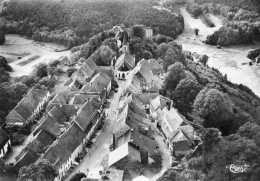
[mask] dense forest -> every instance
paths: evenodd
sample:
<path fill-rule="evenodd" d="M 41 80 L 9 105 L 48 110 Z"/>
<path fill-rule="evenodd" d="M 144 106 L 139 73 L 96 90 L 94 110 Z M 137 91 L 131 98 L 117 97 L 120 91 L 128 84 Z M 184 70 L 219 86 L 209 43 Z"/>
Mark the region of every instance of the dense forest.
<path fill-rule="evenodd" d="M 251 44 L 255 41 L 260 41 L 260 30 L 259 17 L 260 1 L 256 1 L 252 0 L 251 1 L 239 0 L 231 0 L 229 1 L 225 0 L 221 1 L 197 0 L 195 4 L 188 4 L 187 10 L 195 16 L 199 16 L 206 13 L 211 13 L 222 16 L 224 19 L 224 25 L 218 30 L 211 35 L 207 37 L 206 43 L 213 45 L 218 45 L 225 46 L 241 44 Z"/>
<path fill-rule="evenodd" d="M 16 33 L 26 35 L 31 37 L 35 40 L 44 41 L 53 41 L 72 47 L 88 41 L 89 38 L 101 31 L 111 28 L 115 25 L 122 24 L 129 26 L 136 24 L 143 24 L 152 27 L 155 31 L 174 37 L 181 33 L 183 29 L 183 18 L 177 14 L 172 14 L 166 11 L 162 11 L 152 8 L 155 2 L 154 0 L 136 0 L 132 1 L 112 0 L 84 1 L 76 0 L 77 1 L 65 0 L 61 2 L 49 0 L 44 1 L 38 0 L 11 0 L 2 11 L 2 16 L 6 18 L 6 22 L 5 29 L 7 33 Z"/>

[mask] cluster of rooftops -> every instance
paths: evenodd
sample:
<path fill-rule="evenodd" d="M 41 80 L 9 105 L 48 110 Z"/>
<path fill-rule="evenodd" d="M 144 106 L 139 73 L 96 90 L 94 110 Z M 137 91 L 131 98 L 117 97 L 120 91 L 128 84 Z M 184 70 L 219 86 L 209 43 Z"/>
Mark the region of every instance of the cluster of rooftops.
<path fill-rule="evenodd" d="M 166 143 L 174 154 L 184 154 L 192 149 L 200 140 L 192 126 L 190 126 L 184 117 L 180 115 L 173 105 L 171 100 L 159 94 L 159 90 L 162 82 L 161 77 L 163 73 L 163 67 L 158 61 L 153 59 L 147 60 L 143 59 L 136 64 L 134 56 L 127 51 L 123 51 L 122 53 L 111 66 L 105 67 L 98 66 L 90 59 L 83 61 L 79 61 L 77 70 L 65 83 L 66 89 L 55 94 L 41 88 L 33 87 L 6 117 L 6 126 L 22 128 L 33 122 L 32 132 L 28 137 L 29 141 L 15 157 L 14 165 L 17 169 L 43 159 L 48 160 L 59 172 L 58 180 L 64 177 L 69 169 L 74 163 L 76 158 L 84 148 L 84 146 L 90 139 L 93 133 L 104 117 L 104 104 L 110 93 L 113 79 L 120 80 L 125 80 L 130 73 L 134 68 L 138 70 L 132 80 L 130 85 L 121 97 L 119 109 L 119 114 L 117 118 L 118 124 L 117 130 L 113 130 L 112 149 L 108 156 L 106 166 L 117 173 L 123 173 L 129 162 L 149 164 L 149 155 L 152 155 L 156 149 L 156 142 L 135 130 L 137 123 L 152 121 L 163 135 Z M 10 140 L 7 134 L 0 128 L 0 148 L 4 147 Z M 123 174 L 117 174 L 121 177 Z"/>

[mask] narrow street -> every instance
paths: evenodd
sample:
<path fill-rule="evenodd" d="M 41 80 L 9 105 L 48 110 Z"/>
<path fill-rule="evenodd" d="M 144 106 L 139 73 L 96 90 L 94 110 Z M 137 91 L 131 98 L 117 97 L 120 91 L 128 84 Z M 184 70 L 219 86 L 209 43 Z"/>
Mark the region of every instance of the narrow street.
<path fill-rule="evenodd" d="M 75 174 L 79 172 L 83 172 L 87 174 L 88 170 L 100 168 L 102 164 L 102 162 L 104 158 L 109 152 L 109 146 L 111 142 L 112 138 L 113 131 L 117 129 L 118 125 L 117 119 L 119 103 L 121 95 L 123 95 L 126 90 L 131 84 L 132 79 L 135 74 L 139 69 L 139 67 L 134 68 L 128 76 L 126 81 L 118 81 L 118 91 L 113 94 L 112 95 L 108 100 L 109 103 L 110 101 L 109 109 L 108 107 L 105 111 L 106 113 L 106 117 L 104 121 L 104 125 L 103 127 L 99 132 L 97 136 L 93 141 L 93 144 L 90 149 L 86 156 L 84 158 L 79 165 L 65 181 L 69 181 L 71 177 Z"/>

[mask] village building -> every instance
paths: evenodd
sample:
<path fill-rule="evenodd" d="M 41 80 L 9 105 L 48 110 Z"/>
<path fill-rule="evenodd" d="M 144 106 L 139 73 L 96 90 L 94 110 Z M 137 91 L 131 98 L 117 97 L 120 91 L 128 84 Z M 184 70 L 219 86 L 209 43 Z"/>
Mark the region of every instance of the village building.
<path fill-rule="evenodd" d="M 150 102 L 150 106 L 149 106 L 151 114 L 152 115 L 156 117 L 158 113 L 159 115 L 160 113 L 158 112 L 160 112 L 165 108 L 167 108 L 169 111 L 173 106 L 173 101 L 170 99 L 161 95 L 157 95 L 157 96 L 151 99 Z"/>
<path fill-rule="evenodd" d="M 0 159 L 6 156 L 6 155 L 10 149 L 11 147 L 11 141 L 7 133 L 1 128 L 0 129 Z"/>
<path fill-rule="evenodd" d="M 100 94 L 93 93 L 89 92 L 82 92 L 78 91 L 80 92 L 75 93 L 71 99 L 70 98 L 69 104 L 74 105 L 75 105 L 79 106 L 83 104 L 89 100 L 93 98 L 95 98 L 100 99 L 100 97 L 101 99 Z"/>
<path fill-rule="evenodd" d="M 108 163 L 108 167 L 112 167 L 124 170 L 127 166 L 133 164 L 137 163 L 141 163 L 141 154 L 137 147 L 136 146 L 130 142 L 127 142 L 119 147 L 113 151 L 109 153 Z"/>
<path fill-rule="evenodd" d="M 51 110 L 40 120 L 40 124 L 36 127 L 33 133 L 35 136 L 39 131 L 43 130 L 56 137 L 60 136 L 66 129 L 68 126 L 70 121 L 77 111 L 77 107 L 74 105 L 67 105 L 69 104 L 62 105 L 58 104 L 54 106 L 53 106 Z"/>
<path fill-rule="evenodd" d="M 37 116 L 44 107 L 44 106 L 50 98 L 51 96 L 49 92 L 48 91 L 36 88 L 32 88 L 22 99 L 16 106 L 13 110 L 10 111 L 6 118 L 6 126 L 9 127 L 23 127 L 25 126 L 35 118 L 37 118 Z"/>
<path fill-rule="evenodd" d="M 64 105 L 69 103 L 70 97 L 70 91 L 63 91 L 65 92 L 61 92 L 53 96 L 53 97 L 49 102 L 46 108 L 46 110 L 47 112 L 53 108 L 53 106 L 60 105 Z"/>
<path fill-rule="evenodd" d="M 56 138 L 55 137 L 44 130 L 41 130 L 38 134 L 33 137 L 31 142 L 22 150 L 18 156 L 16 156 L 14 166 L 17 170 L 18 169 L 24 166 L 28 166 L 30 164 L 34 163 L 41 155 L 43 153 L 47 150 L 48 146 L 51 145 Z"/>
<path fill-rule="evenodd" d="M 93 98 L 93 99 L 87 102 L 78 110 L 77 114 L 71 124 L 69 128 L 66 129 L 62 135 L 60 135 L 58 139 L 51 145 L 42 158 L 46 159 L 52 163 L 58 171 L 58 176 L 55 180 L 61 180 L 65 176 L 72 165 L 77 164 L 75 160 L 78 156 L 83 150 L 84 146 L 91 137 L 96 130 L 102 119 L 103 118 L 101 112 L 102 112 L 101 107 L 101 103 L 97 99 Z"/>
<path fill-rule="evenodd" d="M 145 38 L 150 39 L 152 39 L 153 35 L 153 29 L 150 27 L 144 27 L 145 34 Z"/>
<path fill-rule="evenodd" d="M 114 74 L 115 78 L 116 78 L 120 80 L 125 80 L 129 73 L 135 66 L 135 57 L 129 53 L 127 45 L 124 49 L 123 55 L 122 53 L 117 60 L 116 59 L 115 66 Z"/>
<path fill-rule="evenodd" d="M 110 93 L 112 84 L 112 79 L 107 74 L 103 73 L 98 73 L 92 78 L 90 82 L 86 84 L 82 87 L 81 91 L 86 92 L 91 92 L 101 94 L 104 90 L 106 91 L 106 95 L 107 97 Z"/>
<path fill-rule="evenodd" d="M 147 60 L 143 59 L 136 65 L 139 67 L 139 71 L 135 75 L 140 82 L 143 91 L 154 92 L 159 92 L 160 87 L 161 89 L 162 81 L 160 77 L 162 75 L 163 71 L 163 67 L 154 59 L 151 59 Z"/>
<path fill-rule="evenodd" d="M 83 84 L 77 79 L 79 78 L 74 78 L 76 79 L 72 79 L 73 81 L 69 84 L 68 88 L 69 87 L 71 91 L 76 91 L 80 90 L 83 86 Z"/>
<path fill-rule="evenodd" d="M 58 171 L 58 176 L 55 180 L 60 180 L 65 176 L 67 172 L 73 164 L 77 164 L 75 161 L 76 158 L 83 149 L 82 141 L 85 137 L 85 133 L 79 128 L 77 124 L 73 123 L 49 148 L 43 156 L 42 158 L 48 160 Z"/>
<path fill-rule="evenodd" d="M 77 71 L 75 75 L 76 75 L 77 79 L 83 84 L 89 81 L 92 77 L 96 73 L 97 67 L 96 63 L 92 60 L 91 59 L 87 59 L 80 67 L 78 71 Z"/>
<path fill-rule="evenodd" d="M 96 122 L 96 121 L 100 115 L 102 111 L 101 107 L 101 103 L 98 99 L 94 98 L 93 99 L 85 103 L 79 110 L 74 121 L 81 129 L 84 132 L 88 132 Z"/>
<path fill-rule="evenodd" d="M 183 125 L 185 126 L 180 126 L 175 132 L 171 140 L 173 153 L 176 156 L 184 156 L 194 149 L 196 145 L 198 145 L 201 140 L 200 139 L 193 127 L 190 125 Z"/>

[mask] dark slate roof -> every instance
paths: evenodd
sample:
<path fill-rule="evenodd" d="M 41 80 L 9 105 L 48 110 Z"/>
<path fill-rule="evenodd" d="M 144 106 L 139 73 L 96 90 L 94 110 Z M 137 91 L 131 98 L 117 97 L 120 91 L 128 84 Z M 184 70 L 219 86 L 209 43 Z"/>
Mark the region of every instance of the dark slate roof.
<path fill-rule="evenodd" d="M 55 168 L 59 168 L 65 161 L 67 161 L 70 156 L 74 151 L 81 143 L 83 140 L 85 136 L 85 133 L 81 131 L 77 124 L 73 123 L 59 138 L 58 140 L 54 141 L 54 142 L 49 148 L 43 156 L 43 159 L 45 159 L 55 166 Z"/>
<path fill-rule="evenodd" d="M 19 169 L 24 166 L 27 166 L 34 162 L 38 159 L 38 155 L 35 153 L 29 150 L 25 150 L 27 151 L 24 151 L 19 154 L 19 158 L 17 158 L 17 163 L 16 161 L 15 168 L 18 169 Z"/>
<path fill-rule="evenodd" d="M 88 126 L 91 122 L 92 121 L 97 118 L 98 112 L 100 108 L 101 104 L 101 103 L 98 99 L 94 98 L 84 104 L 80 109 L 78 112 L 77 117 L 76 115 L 75 121 L 82 130 L 83 131 L 85 132 L 86 131 Z"/>
<path fill-rule="evenodd" d="M 60 135 L 65 129 L 66 127 L 66 123 L 72 116 L 76 114 L 77 108 L 73 105 L 65 105 L 59 106 L 61 105 L 55 105 L 48 113 L 45 117 L 43 117 L 40 124 L 37 129 L 38 130 L 44 130 L 56 137 Z"/>
<path fill-rule="evenodd" d="M 7 115 L 6 120 L 6 124 L 23 123 L 30 117 L 35 109 L 44 97 L 46 96 L 47 92 L 48 91 L 36 88 L 32 88 L 22 99 L 11 112 Z"/>
<path fill-rule="evenodd" d="M 38 154 L 40 152 L 42 153 L 43 152 L 47 149 L 47 145 L 48 147 L 56 138 L 51 134 L 44 130 L 41 130 L 34 138 L 32 142 L 29 145 L 28 143 L 27 149 L 28 149 Z M 42 149 L 44 150 L 41 150 Z"/>
<path fill-rule="evenodd" d="M 0 129 L 0 148 L 2 148 L 6 143 L 9 139 L 9 137 L 7 133 L 1 128 Z"/>
<path fill-rule="evenodd" d="M 28 165 L 36 161 L 40 156 L 40 154 L 45 152 L 48 147 L 55 139 L 56 138 L 43 130 L 41 130 L 26 147 L 22 151 L 16 158 L 17 162 L 16 165 L 20 167 Z"/>
<path fill-rule="evenodd" d="M 133 69 L 135 66 L 135 60 L 134 56 L 129 54 L 130 53 L 125 53 L 121 55 L 117 60 L 115 66 L 116 69 L 118 69 L 124 65 L 125 66 L 129 69 Z"/>

